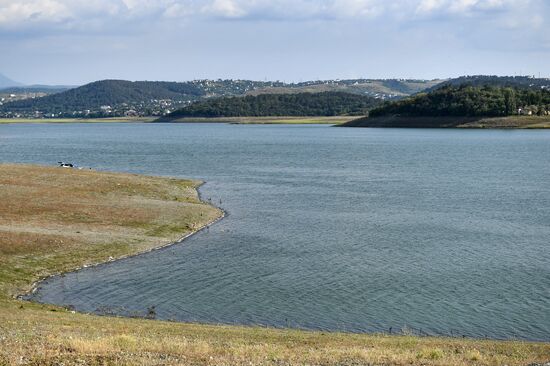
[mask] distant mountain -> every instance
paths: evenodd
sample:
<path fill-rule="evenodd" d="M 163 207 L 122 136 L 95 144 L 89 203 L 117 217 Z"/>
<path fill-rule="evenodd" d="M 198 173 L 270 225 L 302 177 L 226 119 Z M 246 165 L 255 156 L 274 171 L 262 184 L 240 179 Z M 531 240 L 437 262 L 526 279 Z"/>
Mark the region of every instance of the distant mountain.
<path fill-rule="evenodd" d="M 72 89 L 38 98 L 21 100 L 4 104 L 0 109 L 1 114 L 5 115 L 9 113 L 25 115 L 36 113 L 66 117 L 78 115 L 97 114 L 112 114 L 116 107 L 123 107 L 120 111 L 136 109 L 152 107 L 159 100 L 196 100 L 205 94 L 204 90 L 188 83 L 164 82 L 153 82 L 143 81 L 133 82 L 121 80 L 102 80 Z"/>
<path fill-rule="evenodd" d="M 537 78 L 529 76 L 505 76 L 483 75 L 475 75 L 473 76 L 462 76 L 454 79 L 450 79 L 426 89 L 425 91 L 430 91 L 448 86 L 458 86 L 462 85 L 479 86 L 508 87 L 522 88 L 539 89 L 550 89 L 550 79 L 546 78 Z"/>
<path fill-rule="evenodd" d="M 372 97 L 342 92 L 323 92 L 317 93 L 269 94 L 263 94 L 255 96 L 229 97 L 218 98 L 194 103 L 189 106 L 173 112 L 162 119 L 169 120 L 190 117 L 252 117 L 275 116 L 328 116 L 351 115 L 364 115 L 373 107 L 380 104 L 381 100 Z"/>
<path fill-rule="evenodd" d="M 1 74 L 0 75 L 0 89 L 14 86 L 21 86 L 22 84 L 12 80 L 5 76 Z"/>
<path fill-rule="evenodd" d="M 128 115 L 159 116 L 167 114 L 196 101 L 219 97 L 270 94 L 298 94 L 306 92 L 342 92 L 371 97 L 381 100 L 401 98 L 438 84 L 441 80 L 399 80 L 395 79 L 381 80 L 364 79 L 313 81 L 297 83 L 286 83 L 278 81 L 219 80 L 198 80 L 186 82 L 177 82 L 106 80 L 95 82 L 71 89 L 52 94 L 51 90 L 41 90 L 46 96 L 39 97 L 35 95 L 24 100 L 9 100 L 0 106 L 0 117 L 107 117 Z"/>

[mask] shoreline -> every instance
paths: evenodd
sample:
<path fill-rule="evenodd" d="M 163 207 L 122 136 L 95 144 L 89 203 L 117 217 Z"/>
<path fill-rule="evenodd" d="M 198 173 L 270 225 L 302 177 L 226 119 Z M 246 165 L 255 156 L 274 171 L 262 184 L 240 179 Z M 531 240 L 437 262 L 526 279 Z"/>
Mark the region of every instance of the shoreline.
<path fill-rule="evenodd" d="M 223 123 L 241 125 L 253 124 L 257 125 L 282 124 L 317 124 L 338 125 L 349 122 L 359 117 L 360 116 L 266 116 L 252 117 L 246 116 L 248 117 L 200 117 L 160 118 L 155 122 L 162 123 L 166 123 L 183 124 L 187 123 L 191 124 L 196 123 Z"/>
<path fill-rule="evenodd" d="M 517 116 L 495 117 L 443 116 L 439 117 L 429 116 L 411 116 L 389 115 L 388 116 L 370 117 L 363 117 L 335 126 L 338 127 L 380 128 L 416 128 L 420 129 L 425 128 L 458 129 L 504 129 L 508 130 L 517 129 L 550 129 L 550 116 Z"/>
<path fill-rule="evenodd" d="M 81 265 L 75 268 L 50 274 L 37 280 L 32 283 L 30 289 L 19 294 L 11 295 L 14 300 L 22 301 L 64 308 L 64 305 L 53 303 L 42 302 L 34 300 L 33 296 L 40 287 L 40 284 L 52 278 L 62 276 L 69 273 L 75 273 L 81 270 L 91 268 L 97 268 L 127 259 L 136 257 L 169 248 L 175 245 L 184 244 L 186 239 L 205 230 L 211 226 L 219 222 L 228 216 L 228 212 L 224 209 L 204 199 L 200 188 L 208 182 L 202 180 L 196 180 L 198 183 L 195 188 L 199 201 L 207 205 L 214 207 L 220 211 L 221 215 L 201 226 L 197 229 L 182 236 L 176 240 L 138 252 L 115 257 L 111 257 L 105 261 L 93 262 L 95 263 Z M 355 332 L 349 332 L 338 330 L 292 327 L 278 327 L 273 325 L 253 324 L 241 324 L 205 322 L 196 323 L 192 322 L 193 324 L 214 325 L 220 325 L 229 326 L 233 325 L 245 327 L 261 327 L 277 329 L 291 329 L 301 331 L 316 332 L 320 331 L 325 332 L 349 334 L 359 334 L 374 335 L 387 333 Z M 443 334 L 439 335 L 426 335 L 416 334 L 413 336 L 422 337 L 431 337 L 464 338 L 476 340 L 509 341 L 542 342 L 544 343 L 549 341 L 508 338 L 510 339 L 469 337 L 455 337 Z M 109 316 L 128 318 L 133 318 L 131 316 L 120 314 L 110 314 Z M 81 314 L 88 314 L 96 316 L 103 316 L 92 312 L 81 312 L 77 310 L 75 311 Z M 171 176 L 164 176 L 160 178 L 175 179 L 185 179 Z M 176 321 L 174 322 L 186 324 L 186 321 Z M 127 173 L 113 172 L 116 174 L 129 174 Z M 90 170 L 93 172 L 102 173 L 101 171 Z M 166 319 L 157 319 L 160 321 L 169 321 Z M 395 333 L 398 336 L 403 334 Z"/>
<path fill-rule="evenodd" d="M 19 219 L 11 222 L 15 229 L 0 232 L 5 242 L 0 242 L 0 258 L 9 261 L 18 257 L 2 256 L 2 246 L 9 245 L 11 236 L 39 232 L 30 240 L 48 240 L 48 236 L 66 238 L 86 245 L 73 253 L 78 258 L 70 260 L 70 252 L 58 248 L 54 252 L 36 253 L 39 258 L 53 254 L 60 257 L 60 263 L 30 270 L 27 276 L 39 275 L 31 282 L 26 283 L 23 279 L 11 284 L 0 276 L 0 284 L 8 291 L 0 296 L 17 300 L 32 301 L 32 297 L 41 283 L 50 278 L 88 268 L 95 267 L 165 248 L 182 242 L 187 238 L 211 226 L 226 216 L 226 211 L 203 200 L 199 189 L 206 182 L 196 179 L 192 180 L 167 176 L 161 177 L 86 169 L 66 169 L 48 165 L 1 163 L 0 170 L 4 175 L 0 181 L 8 206 L 0 206 L 0 214 L 14 215 L 9 200 L 18 205 L 27 193 L 20 188 L 28 187 L 44 193 L 25 205 L 30 219 L 36 209 L 51 212 L 51 216 L 35 224 L 26 225 L 27 220 L 19 213 L 14 217 Z M 60 212 L 55 208 L 66 200 L 58 198 L 70 189 L 79 191 L 72 194 L 75 208 L 60 206 Z M 120 211 L 115 217 L 102 219 L 104 209 L 122 207 L 129 212 Z M 142 216 L 147 215 L 152 208 L 151 217 L 141 222 L 130 221 L 125 224 L 126 215 L 131 221 L 133 213 L 141 211 Z M 164 212 L 170 213 L 174 208 L 180 210 L 182 215 L 167 219 L 156 216 Z M 92 223 L 103 220 L 100 225 L 109 225 L 105 229 Z M 82 232 L 89 232 L 86 236 L 76 235 Z M 106 235 L 97 241 L 94 236 Z M 122 236 L 117 237 L 116 232 L 121 230 Z M 175 233 L 173 227 L 181 227 Z M 69 215 L 68 221 L 64 222 L 66 215 Z M 100 186 L 94 186 L 96 179 Z M 164 197 L 167 193 L 174 196 Z M 76 221 L 70 217 L 76 215 Z M 69 245 L 69 250 L 76 250 Z M 95 207 L 90 211 L 89 206 Z M 168 231 L 164 230 L 169 224 Z M 159 209 L 166 206 L 166 210 Z"/>
<path fill-rule="evenodd" d="M 0 118 L 0 125 L 4 124 L 8 125 L 25 124 L 67 124 L 71 123 L 82 124 L 100 124 L 117 123 L 138 124 L 142 123 L 149 124 L 196 124 L 200 123 L 223 124 L 256 124 L 260 125 L 267 124 L 327 124 L 336 125 L 348 122 L 360 116 L 271 116 L 265 117 L 261 117 L 189 117 L 170 119 L 159 117 L 118 117 L 96 118 L 50 118 L 37 119 L 29 118 Z"/>
<path fill-rule="evenodd" d="M 189 180 L 95 171 L 82 171 L 32 165 L 0 164 L 0 213 L 16 224 L 12 229 L 0 233 L 0 261 L 0 364 L 19 364 L 22 360 L 30 364 L 125 364 L 132 365 L 183 364 L 288 365 L 301 364 L 348 365 L 354 364 L 461 365 L 488 365 L 506 364 L 514 366 L 547 362 L 550 355 L 550 342 L 542 342 L 425 336 L 404 330 L 400 334 L 362 333 L 254 325 L 179 322 L 157 319 L 153 321 L 129 316 L 80 312 L 58 305 L 53 305 L 17 298 L 17 290 L 26 289 L 32 278 L 49 269 L 47 278 L 76 270 L 73 263 L 85 263 L 89 257 L 91 264 L 79 265 L 80 269 L 103 265 L 182 243 L 188 238 L 227 217 L 227 211 L 204 200 L 203 182 Z M 81 213 L 81 207 L 92 207 L 89 216 L 108 222 L 135 213 L 129 209 L 131 203 L 135 210 L 155 211 L 143 220 L 148 220 L 163 211 L 162 221 L 153 221 L 156 226 L 166 224 L 167 220 L 183 221 L 191 224 L 201 215 L 205 223 L 177 239 L 161 244 L 154 239 L 176 234 L 167 231 L 149 233 L 149 227 L 139 227 L 138 234 L 144 230 L 141 246 L 123 246 L 114 251 L 100 245 L 95 251 L 89 251 L 90 242 L 84 238 L 96 230 L 98 238 L 101 230 L 112 230 L 116 234 L 115 226 L 104 227 L 92 221 L 58 215 L 60 210 L 73 214 Z M 82 240 L 76 247 L 66 241 L 57 247 L 23 244 L 21 253 L 9 242 L 10 234 L 16 231 L 36 229 L 36 222 L 31 221 L 34 207 L 50 209 L 56 216 L 40 216 L 56 223 L 60 218 L 68 221 L 59 230 L 69 239 Z M 48 225 L 48 221 L 40 221 L 44 230 L 36 232 L 35 240 L 47 237 L 57 227 Z M 194 216 L 183 215 L 181 211 L 170 211 L 175 206 L 194 212 Z M 68 208 L 58 203 L 66 200 L 71 202 Z M 81 230 L 84 235 L 76 235 L 74 230 Z M 51 257 L 55 250 L 61 258 Z M 67 194 L 59 201 L 59 192 Z M 94 260 L 111 256 L 112 260 Z M 32 282 L 39 286 L 43 278 Z M 133 254 L 122 254 L 133 249 Z"/>
<path fill-rule="evenodd" d="M 197 194 L 201 202 L 213 206 L 220 210 L 222 214 L 215 219 L 203 225 L 194 231 L 187 234 L 175 241 L 135 253 L 129 254 L 114 258 L 110 258 L 106 261 L 99 262 L 80 266 L 76 268 L 47 275 L 32 283 L 29 290 L 21 294 L 11 295 L 14 299 L 18 300 L 50 305 L 54 306 L 63 307 L 62 305 L 38 302 L 32 299 L 33 296 L 40 286 L 40 284 L 52 278 L 62 276 L 69 273 L 74 273 L 84 269 L 100 267 L 109 264 L 126 259 L 135 257 L 174 246 L 174 245 L 183 244 L 186 239 L 206 229 L 224 219 L 227 215 L 227 211 L 220 207 L 212 204 L 202 199 L 199 188 L 207 182 L 202 181 L 196 188 Z M 87 313 L 81 312 L 83 314 Z"/>
<path fill-rule="evenodd" d="M 380 335 L 396 337 L 403 336 L 410 336 L 424 338 L 439 338 L 460 339 L 477 340 L 481 341 L 485 340 L 499 342 L 519 342 L 542 343 L 550 342 L 550 340 L 515 338 L 503 338 L 451 335 L 442 333 L 440 334 L 430 334 L 409 326 L 405 324 L 404 326 L 407 330 L 394 329 L 392 333 L 382 332 L 351 331 L 310 327 L 284 326 L 279 326 L 272 324 L 250 323 L 212 322 L 207 321 L 199 322 L 157 318 L 148 320 L 161 321 L 166 321 L 183 324 L 191 324 L 211 326 L 233 326 L 249 328 L 254 328 L 259 327 L 268 329 L 285 330 L 291 330 L 309 332 L 325 332 L 335 334 L 347 334 L 375 336 Z M 46 276 L 34 282 L 30 290 L 22 294 L 12 296 L 17 300 L 58 307 L 65 309 L 65 305 L 37 301 L 33 299 L 33 295 L 40 288 L 40 284 L 52 278 L 62 276 L 69 273 L 74 273 L 87 268 L 96 268 L 115 263 L 116 262 L 169 248 L 175 245 L 184 244 L 186 239 L 195 235 L 219 222 L 228 216 L 228 211 L 204 199 L 201 188 L 208 182 L 201 180 L 196 189 L 199 200 L 203 203 L 215 207 L 221 211 L 221 215 L 213 220 L 205 224 L 196 230 L 185 235 L 175 241 L 171 242 L 139 252 L 110 259 L 106 261 L 80 266 L 74 269 L 56 273 Z M 81 311 L 75 309 L 76 313 L 95 316 L 107 316 L 132 319 L 136 316 L 119 313 L 105 314 L 97 313 L 93 311 L 89 312 Z M 167 177 L 165 178 L 184 179 L 182 178 Z"/>

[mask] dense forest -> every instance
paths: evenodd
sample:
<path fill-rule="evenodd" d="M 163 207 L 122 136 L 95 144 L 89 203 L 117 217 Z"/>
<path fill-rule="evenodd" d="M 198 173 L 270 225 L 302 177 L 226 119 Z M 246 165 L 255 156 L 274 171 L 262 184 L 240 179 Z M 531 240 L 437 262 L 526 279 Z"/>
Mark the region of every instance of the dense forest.
<path fill-rule="evenodd" d="M 456 86 L 467 85 L 479 87 L 487 86 L 520 88 L 543 89 L 550 89 L 550 79 L 544 78 L 538 78 L 527 76 L 506 76 L 484 75 L 474 75 L 472 76 L 463 76 L 447 80 L 441 83 L 425 89 L 426 92 L 432 91 L 447 86 Z"/>
<path fill-rule="evenodd" d="M 466 84 L 458 86 L 447 85 L 427 93 L 423 93 L 401 100 L 387 103 L 369 112 L 371 117 L 392 115 L 413 116 L 504 116 L 518 114 L 546 114 L 550 107 L 550 89 L 539 89 L 515 87 L 485 86 L 474 86 Z"/>
<path fill-rule="evenodd" d="M 322 92 L 320 93 L 276 94 L 264 94 L 256 96 L 234 97 L 218 98 L 200 102 L 194 103 L 189 106 L 176 111 L 166 117 L 170 118 L 195 117 L 236 117 L 283 116 L 326 116 L 349 115 L 364 115 L 373 107 L 380 104 L 379 100 L 371 97 L 341 92 Z"/>

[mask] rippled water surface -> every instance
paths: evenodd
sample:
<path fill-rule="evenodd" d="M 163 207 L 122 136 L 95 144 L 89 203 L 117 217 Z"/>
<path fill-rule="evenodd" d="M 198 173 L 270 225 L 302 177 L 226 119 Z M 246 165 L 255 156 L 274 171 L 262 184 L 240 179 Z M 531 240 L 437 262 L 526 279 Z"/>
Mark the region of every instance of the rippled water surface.
<path fill-rule="evenodd" d="M 550 339 L 550 131 L 494 131 L 375 129 L 350 129 L 321 126 L 163 125 L 140 124 L 54 125 L 0 125 L 0 161 L 54 164 L 66 160 L 97 169 L 198 178 L 208 181 L 201 193 L 228 211 L 228 217 L 179 245 L 46 281 L 34 297 L 38 301 L 75 306 L 79 311 L 110 311 L 143 313 L 153 304 L 160 318 L 188 321 L 255 324 L 364 332 L 387 331 L 405 326 L 431 334 L 447 334 L 499 338 Z"/>

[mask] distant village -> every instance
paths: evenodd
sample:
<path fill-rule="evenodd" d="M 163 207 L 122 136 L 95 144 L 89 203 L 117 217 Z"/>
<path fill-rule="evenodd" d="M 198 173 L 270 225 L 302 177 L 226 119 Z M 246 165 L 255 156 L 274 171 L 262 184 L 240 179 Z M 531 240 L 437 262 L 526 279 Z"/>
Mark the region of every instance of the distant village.
<path fill-rule="evenodd" d="M 138 103 L 123 103 L 116 105 L 102 105 L 95 109 L 74 110 L 70 112 L 48 113 L 39 110 L 33 111 L 25 111 L 17 112 L 9 110 L 0 110 L 0 118 L 31 118 L 35 119 L 50 118 L 96 118 L 119 117 L 134 117 L 157 116 L 162 116 L 168 114 L 177 109 L 182 108 L 191 103 L 191 100 L 152 99 L 147 101 L 143 101 Z M 0 98 L 0 104 L 9 103 L 9 99 Z M 14 97 L 12 100 L 21 100 L 25 98 Z"/>
<path fill-rule="evenodd" d="M 37 98 L 42 97 L 48 95 L 48 93 L 42 92 L 26 92 L 16 93 L 12 92 L 2 93 L 0 90 L 0 106 L 6 103 L 33 98 Z"/>

